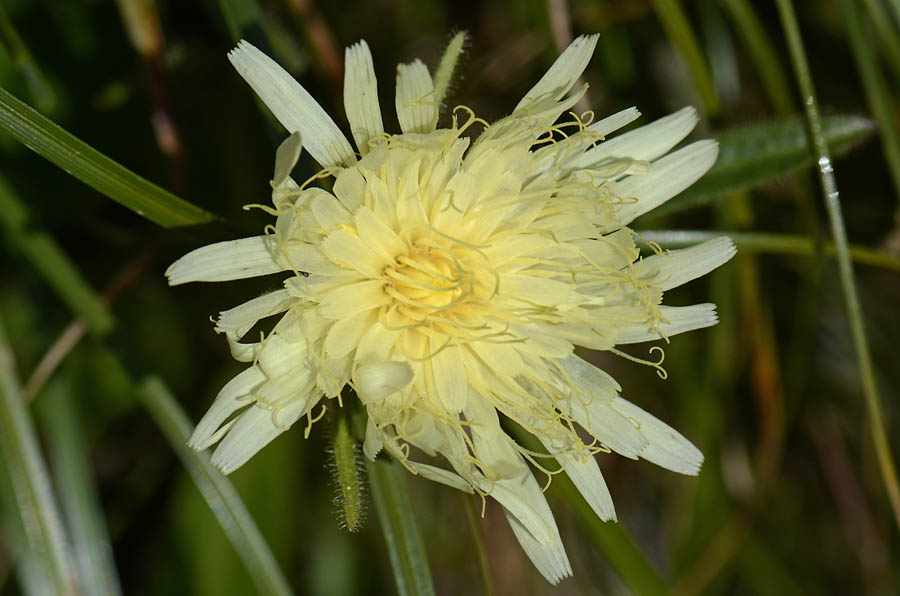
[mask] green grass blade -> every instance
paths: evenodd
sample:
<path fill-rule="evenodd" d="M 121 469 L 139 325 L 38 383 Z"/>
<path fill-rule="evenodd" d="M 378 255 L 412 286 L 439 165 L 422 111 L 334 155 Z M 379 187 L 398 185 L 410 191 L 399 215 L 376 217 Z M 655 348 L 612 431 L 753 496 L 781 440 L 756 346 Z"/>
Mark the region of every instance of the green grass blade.
<path fill-rule="evenodd" d="M 142 402 L 181 460 L 238 553 L 261 594 L 288 595 L 292 592 L 267 544 L 230 481 L 210 464 L 208 453 L 191 450 L 186 443 L 191 431 L 191 423 L 166 386 L 158 377 L 150 376 L 142 382 L 138 390 Z"/>
<path fill-rule="evenodd" d="M 847 313 L 861 377 L 861 382 L 877 459 L 888 498 L 894 514 L 896 524 L 900 529 L 900 486 L 889 441 L 863 320 L 840 202 L 827 141 L 822 131 L 823 126 L 813 83 L 793 5 L 790 0 L 776 0 L 777 5 L 796 76 L 806 108 L 808 133 L 815 151 L 823 196 L 836 248 L 840 280 L 845 298 Z"/>
<path fill-rule="evenodd" d="M 387 548 L 399 596 L 429 596 L 435 593 L 428 565 L 423 541 L 412 511 L 406 479 L 406 471 L 401 464 L 381 458 L 373 462 L 366 462 L 373 500 Z"/>
<path fill-rule="evenodd" d="M 900 27 L 900 0 L 888 0 L 891 9 L 893 13 L 895 24 L 896 26 Z"/>
<path fill-rule="evenodd" d="M 43 157 L 103 194 L 140 215 L 164 227 L 173 227 L 205 223 L 215 220 L 216 216 L 177 197 L 134 173 L 81 141 L 0 87 L 0 128 Z"/>
<path fill-rule="evenodd" d="M 95 596 L 116 596 L 122 593 L 119 582 L 105 520 L 97 492 L 92 480 L 93 474 L 86 443 L 82 430 L 82 420 L 72 401 L 72 395 L 67 389 L 68 385 L 60 381 L 47 386 L 38 406 L 41 423 L 46 430 L 48 445 L 61 503 L 72 538 L 76 563 L 83 593 Z"/>
<path fill-rule="evenodd" d="M 652 4 L 667 36 L 673 45 L 684 60 L 699 94 L 705 110 L 709 116 L 716 116 L 721 111 L 721 102 L 715 87 L 708 65 L 695 35 L 681 5 L 675 0 L 652 0 Z"/>
<path fill-rule="evenodd" d="M 474 552 L 478 566 L 482 589 L 485 596 L 495 596 L 496 592 L 494 588 L 491 572 L 490 562 L 484 539 L 484 533 L 471 495 L 461 492 L 459 492 L 462 501 L 466 516 L 472 535 Z"/>
<path fill-rule="evenodd" d="M 29 564 L 39 565 L 54 594 L 66 595 L 78 593 L 75 566 L 52 489 L 46 465 L 39 448 L 39 443 L 33 423 L 21 397 L 19 382 L 16 376 L 13 354 L 7 342 L 3 326 L 0 320 L 0 442 L 4 463 L 10 478 L 17 508 L 24 530 L 23 548 L 29 552 Z M 27 573 L 32 579 L 36 575 L 32 567 Z"/>
<path fill-rule="evenodd" d="M 779 115 L 786 116 L 794 110 L 786 74 L 782 68 L 778 55 L 751 3 L 747 0 L 719 0 L 729 15 L 744 43 L 757 70 L 770 101 Z"/>
<path fill-rule="evenodd" d="M 218 0 L 218 4 L 232 42 L 236 43 L 242 39 L 249 41 L 274 58 L 288 71 L 295 73 L 300 70 L 305 70 L 310 60 L 320 60 L 324 58 L 315 52 L 316 46 L 312 43 L 313 56 L 306 56 L 297 44 L 296 37 L 291 30 L 278 24 L 277 18 L 264 12 L 258 0 Z M 268 111 L 264 104 L 254 95 L 258 105 L 280 136 L 284 134 L 281 126 Z M 331 55 L 327 58 L 328 65 L 322 64 L 321 67 L 326 70 L 340 68 L 343 53 Z M 297 10 L 293 3 L 288 3 L 287 10 Z M 339 77 L 338 72 L 333 73 Z"/>
<path fill-rule="evenodd" d="M 751 534 L 745 540 L 738 557 L 738 565 L 740 569 L 744 585 L 753 589 L 755 593 L 761 596 L 803 596 L 807 592 L 792 575 L 789 566 L 755 536 Z"/>
<path fill-rule="evenodd" d="M 813 258 L 818 257 L 816 244 L 813 239 L 798 235 L 747 232 L 724 230 L 640 230 L 640 239 L 647 242 L 656 242 L 664 248 L 680 248 L 694 245 L 721 236 L 729 236 L 735 243 L 739 249 L 764 254 L 795 255 Z M 849 245 L 850 257 L 861 264 L 900 272 L 900 255 L 893 253 L 855 245 Z M 825 243 L 822 247 L 823 254 L 833 256 L 837 254 L 835 243 Z"/>
<path fill-rule="evenodd" d="M 44 561 L 27 547 L 26 531 L 18 512 L 18 504 L 15 491 L 11 483 L 11 477 L 3 457 L 0 457 L 0 527 L 3 531 L 3 542 L 5 559 L 0 581 L 5 580 L 12 560 L 15 561 L 15 574 L 21 591 L 27 595 L 53 594 L 52 576 L 45 568 Z"/>
<path fill-rule="evenodd" d="M 815 163 L 815 155 L 805 134 L 803 122 L 799 117 L 778 122 L 760 124 L 728 130 L 714 135 L 720 146 L 719 156 L 713 167 L 696 183 L 684 192 L 653 211 L 646 219 L 651 219 L 701 205 L 779 178 L 811 166 Z M 844 155 L 872 136 L 876 130 L 874 123 L 867 118 L 849 115 L 838 115 L 824 118 L 822 122 L 823 135 L 837 156 Z"/>
<path fill-rule="evenodd" d="M 249 36 L 253 37 L 264 29 L 261 9 L 255 0 L 219 0 L 218 4 L 227 26 L 229 34 L 234 42 Z"/>
<path fill-rule="evenodd" d="M 860 12 L 855 0 L 839 0 L 837 3 L 843 17 L 842 21 L 847 29 L 851 48 L 859 75 L 872 113 L 879 124 L 879 130 L 889 171 L 898 201 L 900 201 L 900 134 L 891 95 L 871 46 L 871 40 L 864 29 Z"/>
<path fill-rule="evenodd" d="M 29 226 L 29 218 L 25 205 L 2 175 L 0 173 L 0 227 L 12 248 L 23 255 L 53 289 L 76 317 L 83 319 L 91 330 L 98 334 L 103 334 L 113 329 L 114 321 L 108 309 L 68 256 L 48 234 L 35 230 Z"/>
<path fill-rule="evenodd" d="M 57 98 L 52 87 L 19 34 L 2 4 L 0 4 L 0 43 L 4 48 L 11 59 L 14 66 L 21 74 L 35 103 L 43 111 L 52 113 L 58 106 Z"/>
<path fill-rule="evenodd" d="M 897 34 L 898 29 L 896 25 L 892 24 L 881 1 L 882 0 L 864 0 L 870 18 L 869 20 L 873 25 L 876 33 L 883 48 L 885 57 L 890 64 L 893 70 L 893 74 L 896 80 L 900 80 L 900 35 Z"/>

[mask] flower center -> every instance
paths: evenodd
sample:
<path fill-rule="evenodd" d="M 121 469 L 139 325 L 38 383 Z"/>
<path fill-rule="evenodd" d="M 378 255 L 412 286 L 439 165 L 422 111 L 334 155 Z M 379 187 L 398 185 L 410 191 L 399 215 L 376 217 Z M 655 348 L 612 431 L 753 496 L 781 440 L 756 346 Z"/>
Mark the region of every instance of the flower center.
<path fill-rule="evenodd" d="M 385 268 L 384 274 L 387 282 L 385 290 L 399 304 L 414 312 L 424 315 L 449 309 L 471 292 L 471 274 L 467 274 L 450 250 L 433 246 L 413 246 L 407 255 L 399 255 L 393 264 Z"/>

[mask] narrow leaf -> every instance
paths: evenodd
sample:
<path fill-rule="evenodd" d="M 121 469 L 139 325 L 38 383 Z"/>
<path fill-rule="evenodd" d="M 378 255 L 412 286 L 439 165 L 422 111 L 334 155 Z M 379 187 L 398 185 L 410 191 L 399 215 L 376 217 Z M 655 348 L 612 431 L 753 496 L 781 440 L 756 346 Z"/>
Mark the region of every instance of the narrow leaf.
<path fill-rule="evenodd" d="M 219 0 L 218 4 L 227 26 L 229 34 L 234 42 L 247 37 L 255 37 L 260 31 L 264 29 L 262 16 L 262 12 L 256 0 Z"/>
<path fill-rule="evenodd" d="M 720 0 L 720 3 L 728 13 L 745 45 L 771 103 L 779 115 L 789 115 L 793 110 L 793 103 L 786 74 L 773 44 L 756 12 L 754 5 L 748 0 Z"/>
<path fill-rule="evenodd" d="M 893 71 L 895 81 L 900 79 L 900 38 L 897 34 L 897 28 L 891 21 L 881 0 L 863 0 L 869 16 L 868 22 L 871 22 L 878 37 L 884 52 L 884 57 Z"/>
<path fill-rule="evenodd" d="M 81 141 L 0 87 L 0 127 L 16 139 L 43 157 L 103 194 L 140 215 L 165 227 L 173 227 L 197 224 L 213 221 L 216 216 L 183 200 L 134 173 Z"/>
<path fill-rule="evenodd" d="M 26 530 L 19 512 L 16 494 L 11 482 L 11 476 L 7 463 L 0 456 L 0 527 L 3 531 L 4 548 L 15 560 L 15 572 L 18 583 L 23 593 L 27 595 L 53 594 L 54 588 L 52 574 L 48 571 L 41 555 L 28 547 Z"/>
<path fill-rule="evenodd" d="M 406 480 L 406 471 L 399 463 L 380 458 L 373 462 L 367 462 L 367 466 L 374 503 L 385 540 L 399 596 L 429 596 L 435 593 L 427 561 L 424 545 L 411 507 Z"/>
<path fill-rule="evenodd" d="M 752 587 L 756 594 L 763 596 L 802 596 L 808 592 L 793 575 L 793 571 L 787 562 L 783 560 L 756 536 L 751 534 L 745 540 L 737 559 L 737 563 L 746 586 Z"/>
<path fill-rule="evenodd" d="M 882 145 L 889 173 L 893 183 L 896 197 L 900 201 L 900 133 L 898 129 L 900 125 L 896 117 L 895 98 L 885 80 L 879 63 L 872 47 L 872 40 L 863 23 L 857 0 L 839 0 L 837 4 L 842 16 L 842 23 L 846 27 L 857 70 L 861 81 L 871 113 L 878 122 Z M 897 40 L 896 28 L 891 27 L 893 40 Z M 831 147 L 830 140 L 826 140 Z"/>
<path fill-rule="evenodd" d="M 22 400 L 11 349 L 7 342 L 4 329 L 0 321 L 0 449 L 15 497 L 15 501 L 24 531 L 22 548 L 28 553 L 29 569 L 25 570 L 26 577 L 35 580 L 41 575 L 52 588 L 52 593 L 65 595 L 78 593 L 75 567 L 52 489 L 46 464 L 42 456 L 34 426 Z M 40 574 L 35 572 L 36 567 L 42 567 Z"/>
<path fill-rule="evenodd" d="M 473 496 L 460 492 L 460 495 L 472 535 L 473 549 L 477 561 L 483 592 L 486 596 L 495 596 L 496 593 L 494 588 L 489 559 L 484 537 L 484 532 L 480 523 L 473 501 Z"/>
<path fill-rule="evenodd" d="M 717 115 L 721 109 L 721 102 L 716 90 L 707 62 L 701 50 L 695 34 L 680 3 L 673 0 L 651 0 L 654 9 L 670 41 L 685 62 L 702 101 L 705 110 L 709 116 Z"/>
<path fill-rule="evenodd" d="M 34 101 L 44 111 L 52 113 L 59 105 L 58 100 L 49 82 L 16 29 L 14 25 L 2 4 L 0 4 L 0 44 L 4 47 L 14 66 L 22 76 Z"/>
<path fill-rule="evenodd" d="M 714 166 L 696 183 L 678 196 L 653 211 L 651 217 L 655 218 L 707 203 L 718 198 L 725 197 L 811 166 L 815 160 L 802 121 L 799 117 L 777 122 L 761 124 L 732 129 L 713 136 L 719 143 L 719 156 Z M 872 136 L 876 129 L 874 122 L 864 117 L 849 115 L 839 115 L 823 118 L 823 133 L 836 157 L 845 154 Z"/>
<path fill-rule="evenodd" d="M 755 253 L 804 256 L 812 258 L 819 256 L 819 248 L 812 238 L 798 235 L 720 230 L 640 230 L 640 239 L 643 243 L 654 242 L 666 249 L 672 249 L 688 247 L 723 236 L 729 236 L 741 251 L 747 250 Z M 896 271 L 900 271 L 900 255 L 886 251 L 873 249 L 857 245 L 849 245 L 850 256 L 857 263 Z M 826 256 L 836 256 L 835 243 L 824 243 L 820 248 Z"/>
<path fill-rule="evenodd" d="M 83 593 L 98 596 L 115 596 L 122 593 L 119 582 L 104 516 L 95 486 L 85 439 L 82 432 L 80 415 L 72 402 L 72 396 L 65 381 L 57 381 L 47 387 L 42 398 L 37 402 L 41 421 L 47 432 L 48 444 L 61 503 L 72 538 L 76 563 Z"/>
<path fill-rule="evenodd" d="M 145 379 L 139 387 L 139 395 L 144 405 L 179 457 L 238 553 L 261 594 L 288 595 L 292 592 L 267 544 L 230 481 L 211 465 L 207 452 L 197 452 L 186 446 L 191 430 L 191 425 L 187 417 L 163 382 L 157 377 L 152 376 Z"/>

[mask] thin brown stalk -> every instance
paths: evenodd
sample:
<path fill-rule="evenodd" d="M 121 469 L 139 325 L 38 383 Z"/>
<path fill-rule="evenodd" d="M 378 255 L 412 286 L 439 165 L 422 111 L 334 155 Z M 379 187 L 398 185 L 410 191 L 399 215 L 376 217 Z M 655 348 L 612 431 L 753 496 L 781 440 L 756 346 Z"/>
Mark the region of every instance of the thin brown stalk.
<path fill-rule="evenodd" d="M 572 20 L 567 0 L 547 0 L 547 10 L 551 33 L 557 54 L 561 53 L 573 42 Z M 586 93 L 575 106 L 577 113 L 583 114 L 592 109 Z M 575 88 L 580 88 L 585 84 L 582 76 L 576 81 Z"/>
<path fill-rule="evenodd" d="M 845 532 L 850 549 L 858 558 L 865 583 L 872 594 L 889 592 L 890 573 L 886 549 L 877 529 L 875 521 L 848 453 L 842 433 L 834 412 L 828 411 L 809 425 L 810 431 L 828 487 L 837 505 L 838 517 Z"/>
<path fill-rule="evenodd" d="M 187 186 L 186 173 L 186 158 L 181 137 L 172 109 L 169 89 L 166 81 L 164 63 L 165 40 L 160 23 L 155 0 L 117 0 L 124 27 L 133 46 L 141 57 L 151 103 L 151 122 L 158 147 L 169 163 L 171 181 L 176 194 L 184 197 Z"/>
<path fill-rule="evenodd" d="M 300 21 L 304 29 L 306 36 L 316 58 L 314 62 L 331 84 L 338 88 L 342 85 L 343 77 L 343 59 L 334 35 L 326 22 L 322 17 L 313 0 L 289 0 L 288 4 Z"/>
<path fill-rule="evenodd" d="M 71 321 L 64 329 L 44 355 L 26 382 L 22 394 L 25 403 L 30 403 L 37 395 L 58 367 L 78 344 L 88 330 L 87 322 L 79 318 Z M 99 300 L 106 306 L 110 306 L 120 297 L 122 293 L 137 282 L 150 265 L 156 246 L 151 246 L 144 250 L 121 270 L 106 287 Z"/>

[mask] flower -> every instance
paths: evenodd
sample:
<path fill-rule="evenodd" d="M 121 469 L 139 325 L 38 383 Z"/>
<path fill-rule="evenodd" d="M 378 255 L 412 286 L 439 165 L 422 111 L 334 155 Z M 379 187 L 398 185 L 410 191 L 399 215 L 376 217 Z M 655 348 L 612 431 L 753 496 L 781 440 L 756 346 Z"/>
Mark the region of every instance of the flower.
<path fill-rule="evenodd" d="M 553 584 L 572 573 L 554 518 L 528 464 L 538 460 L 506 433 L 500 419 L 512 420 L 532 433 L 557 460 L 601 519 L 615 519 L 614 507 L 594 454 L 601 450 L 650 461 L 680 473 L 697 474 L 703 458 L 698 449 L 676 431 L 619 395 L 620 387 L 608 374 L 573 353 L 576 346 L 619 353 L 615 346 L 648 341 L 715 324 L 714 305 L 662 306 L 663 292 L 710 272 L 734 255 L 733 243 L 724 237 L 690 248 L 641 258 L 628 223 L 687 188 L 712 166 L 717 156 L 717 143 L 705 139 L 669 153 L 697 124 L 692 107 L 606 141 L 605 137 L 640 116 L 633 107 L 591 124 L 589 114 L 557 122 L 584 95 L 587 85 L 569 94 L 594 52 L 596 35 L 576 39 L 508 116 L 490 125 L 462 106 L 452 111 L 450 127 L 439 129 L 432 77 L 421 60 L 398 66 L 395 104 L 402 135 L 384 132 L 370 51 L 364 41 L 347 49 L 344 102 L 357 154 L 333 120 L 293 78 L 251 44 L 241 41 L 228 58 L 291 135 L 276 153 L 271 214 L 278 219 L 263 235 L 201 247 L 178 260 L 166 271 L 170 283 L 221 281 L 288 272 L 282 288 L 220 313 L 215 330 L 225 334 L 234 357 L 250 366 L 225 385 L 189 440 L 198 451 L 219 442 L 211 461 L 228 474 L 305 415 L 312 423 L 317 405 L 351 387 L 369 414 L 363 452 L 371 459 L 384 448 L 415 474 L 467 491 L 491 496 L 503 506 L 514 533 L 538 569 Z M 301 186 L 289 177 L 303 146 L 324 169 Z M 282 314 L 272 330 L 258 341 L 241 341 L 259 320 Z M 424 462 L 422 456 L 444 459 L 450 469 Z M 334 178 L 331 191 L 314 184 L 321 178 Z"/>

